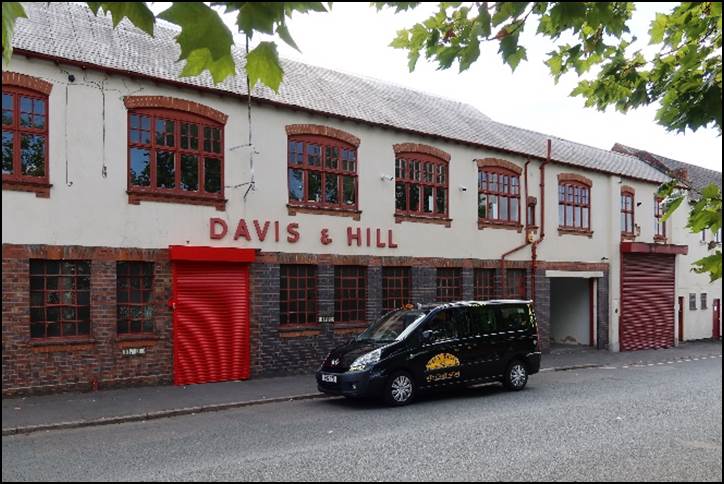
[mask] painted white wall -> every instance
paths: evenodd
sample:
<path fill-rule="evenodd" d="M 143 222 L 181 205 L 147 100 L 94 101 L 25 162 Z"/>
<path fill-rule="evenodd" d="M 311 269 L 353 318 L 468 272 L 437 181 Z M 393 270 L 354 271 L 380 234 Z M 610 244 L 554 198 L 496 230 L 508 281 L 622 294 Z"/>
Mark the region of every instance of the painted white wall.
<path fill-rule="evenodd" d="M 551 315 L 550 320 L 552 341 L 556 343 L 568 344 L 589 345 L 590 339 L 590 308 L 589 279 L 579 278 L 551 278 Z"/>
<path fill-rule="evenodd" d="M 53 186 L 49 200 L 25 192 L 2 191 L 2 243 L 161 248 L 174 244 L 251 247 L 267 251 L 361 255 L 495 259 L 524 241 L 525 234 L 503 229 L 477 229 L 477 168 L 473 160 L 490 156 L 506 159 L 524 168 L 525 158 L 342 120 L 285 109 L 255 105 L 253 119 L 256 190 L 243 200 L 246 187 L 226 188 L 227 208 L 223 213 L 212 207 L 150 202 L 130 206 L 127 197 L 127 117 L 123 95 L 165 95 L 203 103 L 230 115 L 225 130 L 225 185 L 234 186 L 250 180 L 249 150 L 232 148 L 246 143 L 248 132 L 246 106 L 243 100 L 116 76 L 14 56 L 11 70 L 46 79 L 55 85 L 50 96 L 49 174 Z M 637 241 L 653 242 L 653 197 L 657 185 L 552 163 L 546 169 L 546 240 L 540 245 L 539 260 L 610 264 L 610 349 L 617 351 L 620 280 L 619 193 L 622 184 L 636 187 L 636 223 L 641 227 Z M 360 221 L 334 216 L 304 214 L 288 216 L 286 124 L 318 123 L 347 131 L 362 139 L 358 152 Z M 452 227 L 407 222 L 396 225 L 394 218 L 394 182 L 380 180 L 382 175 L 394 175 L 393 144 L 407 142 L 426 143 L 451 153 L 449 211 Z M 558 233 L 557 180 L 558 173 L 577 173 L 592 179 L 592 238 Z M 689 236 L 681 229 L 685 224 L 684 209 L 670 223 L 671 242 L 690 245 L 690 256 L 677 258 L 677 296 L 690 293 L 708 291 L 710 309 L 716 293 L 721 295 L 721 283 L 709 285 L 705 276 L 689 273 L 688 266 L 703 252 L 696 236 Z M 299 243 L 275 242 L 273 236 L 261 241 L 232 240 L 237 222 L 245 218 L 253 235 L 253 219 L 279 221 L 283 230 L 288 223 L 299 223 Z M 392 230 L 398 249 L 346 245 L 346 227 Z M 685 338 L 711 336 L 711 310 L 708 317 L 702 312 L 687 315 Z M 540 161 L 529 164 L 529 195 L 538 198 L 537 221 L 540 225 Z M 209 239 L 209 220 L 212 216 L 227 220 L 230 234 L 222 241 Z M 510 255 L 509 260 L 530 260 L 530 247 Z M 325 246 L 320 242 L 320 229 L 327 228 L 335 243 Z M 75 74 L 76 82 L 68 83 L 67 72 Z M 105 92 L 105 120 L 103 110 L 101 84 Z M 468 188 L 464 193 L 457 188 L 462 185 Z M 521 186 L 522 201 L 526 186 Z M 523 203 L 521 217 L 526 217 Z"/>

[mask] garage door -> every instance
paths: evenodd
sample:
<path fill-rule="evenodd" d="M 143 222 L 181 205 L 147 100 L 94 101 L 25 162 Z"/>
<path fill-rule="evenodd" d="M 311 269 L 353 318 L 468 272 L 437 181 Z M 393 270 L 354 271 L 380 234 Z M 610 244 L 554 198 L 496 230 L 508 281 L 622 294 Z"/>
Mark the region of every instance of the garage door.
<path fill-rule="evenodd" d="M 248 379 L 250 374 L 249 273 L 249 265 L 235 261 L 193 260 L 174 260 L 172 268 L 173 275 L 174 333 L 174 383 L 180 385 Z"/>
<path fill-rule="evenodd" d="M 675 256 L 654 254 L 624 254 L 622 268 L 622 295 L 620 329 L 620 344 L 622 352 L 645 349 L 670 347 L 674 345 L 675 297 Z"/>

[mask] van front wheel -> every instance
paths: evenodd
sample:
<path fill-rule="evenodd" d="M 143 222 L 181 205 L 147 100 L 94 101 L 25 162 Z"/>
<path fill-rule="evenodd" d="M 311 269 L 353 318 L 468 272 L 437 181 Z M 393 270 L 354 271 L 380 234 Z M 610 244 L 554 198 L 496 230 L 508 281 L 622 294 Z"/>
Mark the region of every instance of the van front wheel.
<path fill-rule="evenodd" d="M 415 395 L 415 385 L 413 379 L 408 373 L 400 371 L 393 374 L 388 380 L 385 390 L 385 399 L 388 404 L 395 406 L 402 406 L 411 402 Z"/>
<path fill-rule="evenodd" d="M 513 391 L 517 391 L 521 390 L 526 386 L 528 378 L 528 374 L 526 366 L 520 360 L 513 360 L 508 367 L 504 376 L 503 383 L 506 388 Z"/>

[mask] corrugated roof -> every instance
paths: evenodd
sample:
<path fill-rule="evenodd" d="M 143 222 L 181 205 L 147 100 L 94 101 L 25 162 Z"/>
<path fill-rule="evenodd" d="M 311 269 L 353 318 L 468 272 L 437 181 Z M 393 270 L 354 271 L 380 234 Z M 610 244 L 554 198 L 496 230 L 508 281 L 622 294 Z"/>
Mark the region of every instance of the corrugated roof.
<path fill-rule="evenodd" d="M 278 94 L 265 87 L 257 87 L 252 94 L 256 98 L 326 114 L 502 150 L 545 159 L 547 139 L 553 139 L 552 159 L 581 167 L 661 183 L 668 179 L 664 174 L 635 157 L 589 146 L 496 122 L 470 105 L 365 77 L 356 76 L 283 59 L 284 81 Z M 24 3 L 29 19 L 18 19 L 13 44 L 16 49 L 112 69 L 126 71 L 206 89 L 213 89 L 238 95 L 247 95 L 245 76 L 238 75 L 215 86 L 209 74 L 188 78 L 179 78 L 182 64 L 177 62 L 180 50 L 173 38 L 179 33 L 162 22 L 156 25 L 154 38 L 150 37 L 125 20 L 114 30 L 110 17 L 96 17 L 85 5 L 55 2 Z M 235 48 L 233 52 L 239 66 L 243 66 L 244 52 Z"/>
<path fill-rule="evenodd" d="M 674 172 L 682 170 L 686 171 L 687 179 L 693 189 L 699 192 L 705 187 L 714 182 L 721 190 L 722 186 L 722 172 L 712 170 L 699 166 L 683 162 L 649 152 L 647 151 L 616 143 L 612 150 L 635 156 L 646 162 L 668 175 L 674 176 Z"/>

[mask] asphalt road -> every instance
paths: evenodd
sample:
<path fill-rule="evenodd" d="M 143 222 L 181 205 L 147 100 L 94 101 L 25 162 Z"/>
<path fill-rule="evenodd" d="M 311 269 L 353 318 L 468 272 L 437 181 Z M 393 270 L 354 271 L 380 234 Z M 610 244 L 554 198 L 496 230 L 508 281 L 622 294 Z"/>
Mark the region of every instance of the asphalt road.
<path fill-rule="evenodd" d="M 127 424 L 7 437 L 2 438 L 2 481 L 23 480 L 387 480 L 455 481 L 460 480 L 618 480 L 722 481 L 722 362 L 720 358 L 644 367 L 595 369 L 543 373 L 532 376 L 524 392 L 510 393 L 495 385 L 425 398 L 408 407 L 394 409 L 375 404 L 334 399 L 271 404 L 229 411 Z"/>

